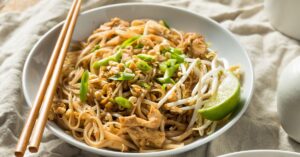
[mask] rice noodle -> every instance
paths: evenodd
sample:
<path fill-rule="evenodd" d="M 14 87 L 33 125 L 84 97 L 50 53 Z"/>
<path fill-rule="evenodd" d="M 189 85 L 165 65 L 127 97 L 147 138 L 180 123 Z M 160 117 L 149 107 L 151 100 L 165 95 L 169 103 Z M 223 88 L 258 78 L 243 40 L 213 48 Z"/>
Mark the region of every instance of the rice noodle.
<path fill-rule="evenodd" d="M 230 68 L 227 60 L 219 57 L 214 51 L 208 48 L 203 36 L 197 33 L 180 31 L 169 27 L 163 21 L 159 22 L 147 19 L 138 19 L 128 22 L 118 18 L 114 18 L 99 27 L 84 41 L 78 45 L 79 50 L 68 52 L 63 67 L 61 76 L 53 100 L 50 112 L 49 119 L 55 122 L 76 139 L 96 148 L 104 148 L 127 152 L 152 152 L 179 148 L 200 138 L 211 134 L 222 124 L 217 121 L 211 121 L 198 114 L 198 110 L 205 106 L 205 101 L 216 94 L 219 85 Z M 238 67 L 234 67 L 235 73 L 239 71 Z M 84 79 L 86 74 L 88 78 Z"/>

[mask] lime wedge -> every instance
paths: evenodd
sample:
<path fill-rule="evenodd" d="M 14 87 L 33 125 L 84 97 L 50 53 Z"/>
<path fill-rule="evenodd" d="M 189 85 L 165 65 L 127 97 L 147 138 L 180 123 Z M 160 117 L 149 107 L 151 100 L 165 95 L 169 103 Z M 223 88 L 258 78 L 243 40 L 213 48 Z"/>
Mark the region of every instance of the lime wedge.
<path fill-rule="evenodd" d="M 204 102 L 204 107 L 198 110 L 199 113 L 205 118 L 209 120 L 214 120 L 212 121 L 220 120 L 227 116 L 229 114 L 235 109 L 238 104 L 240 100 L 240 84 L 238 79 L 235 75 L 230 72 L 226 73 L 227 76 L 225 78 L 221 83 L 218 88 L 216 95 Z"/>

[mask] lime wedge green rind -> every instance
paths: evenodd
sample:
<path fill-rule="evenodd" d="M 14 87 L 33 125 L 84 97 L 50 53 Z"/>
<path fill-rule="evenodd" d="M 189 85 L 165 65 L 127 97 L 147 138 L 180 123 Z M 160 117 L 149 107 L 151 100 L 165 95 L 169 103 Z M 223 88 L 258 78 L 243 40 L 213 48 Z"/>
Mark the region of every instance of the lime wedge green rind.
<path fill-rule="evenodd" d="M 223 119 L 225 117 L 233 111 L 237 107 L 240 100 L 240 85 L 239 81 L 234 74 L 233 74 L 229 72 L 226 78 L 223 80 L 218 89 L 216 96 L 212 97 L 209 99 L 204 103 L 204 107 L 198 110 L 199 113 L 205 118 L 209 120 L 216 121 Z"/>

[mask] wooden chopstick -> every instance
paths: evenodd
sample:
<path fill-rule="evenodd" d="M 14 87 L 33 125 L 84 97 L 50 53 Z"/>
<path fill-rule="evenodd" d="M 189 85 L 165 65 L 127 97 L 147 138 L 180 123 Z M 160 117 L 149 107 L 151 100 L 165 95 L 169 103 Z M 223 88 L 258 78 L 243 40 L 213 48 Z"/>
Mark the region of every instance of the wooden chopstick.
<path fill-rule="evenodd" d="M 32 135 L 29 147 L 29 151 L 32 152 L 37 152 L 39 147 L 40 143 L 46 123 L 48 118 L 48 114 L 52 104 L 52 102 L 56 89 L 62 69 L 65 58 L 72 38 L 73 33 L 77 20 L 78 15 L 80 11 L 81 1 L 82 0 L 78 0 L 78 2 L 75 7 L 75 10 L 71 19 L 70 25 L 68 30 L 64 41 L 58 58 L 51 79 L 46 93 L 44 99 L 43 103 L 44 103 L 41 107 L 40 113 L 36 123 L 36 125 Z"/>
<path fill-rule="evenodd" d="M 18 157 L 22 157 L 24 154 L 32 132 L 34 126 L 41 107 L 44 97 L 45 94 L 52 75 L 60 52 L 65 39 L 66 34 L 71 22 L 71 20 L 74 14 L 75 9 L 78 3 L 81 3 L 77 0 L 74 0 L 74 1 L 69 12 L 65 23 L 58 38 L 57 42 L 54 49 L 48 64 L 44 75 L 41 82 L 40 86 L 38 90 L 37 95 L 31 110 L 26 121 L 22 131 L 18 142 L 16 146 L 15 152 L 15 156 Z"/>

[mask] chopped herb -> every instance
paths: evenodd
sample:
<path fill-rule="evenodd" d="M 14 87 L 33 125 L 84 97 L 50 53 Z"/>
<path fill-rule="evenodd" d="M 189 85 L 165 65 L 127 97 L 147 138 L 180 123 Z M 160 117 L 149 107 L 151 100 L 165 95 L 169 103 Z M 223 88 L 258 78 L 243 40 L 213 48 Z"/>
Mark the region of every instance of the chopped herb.
<path fill-rule="evenodd" d="M 147 61 L 145 62 L 150 62 L 155 60 L 153 56 L 145 54 L 139 54 L 136 56 L 142 60 Z"/>
<path fill-rule="evenodd" d="M 137 62 L 137 68 L 141 70 L 143 72 L 147 72 L 153 69 L 152 68 L 147 62 L 146 62 L 141 60 Z"/>
<path fill-rule="evenodd" d="M 117 52 L 113 55 L 109 57 L 102 59 L 101 60 L 94 63 L 93 64 L 93 68 L 97 69 L 101 67 L 99 66 L 107 66 L 109 62 L 110 61 L 114 61 L 119 62 L 121 61 L 123 52 L 122 49 L 127 47 L 128 46 L 132 45 L 134 42 L 138 40 L 141 36 L 139 35 L 140 36 L 135 36 L 128 39 L 124 41 L 121 45 L 117 50 Z"/>
<path fill-rule="evenodd" d="M 149 90 L 151 87 L 148 83 L 144 82 L 143 81 L 140 85 L 145 88 Z"/>
<path fill-rule="evenodd" d="M 171 57 L 172 59 L 176 59 L 177 63 L 183 63 L 185 58 L 185 56 L 182 51 L 183 50 L 181 50 L 177 48 L 169 47 L 171 48 L 166 48 L 160 51 L 164 54 L 167 52 L 170 52 L 171 53 Z"/>
<path fill-rule="evenodd" d="M 177 48 L 173 48 L 171 47 L 169 52 L 171 53 L 171 57 L 172 59 L 176 59 L 177 61 L 177 63 L 183 63 L 185 58 L 185 56 L 181 50 Z"/>
<path fill-rule="evenodd" d="M 142 35 L 137 35 L 139 36 L 135 36 L 128 39 L 123 42 L 120 47 L 122 49 L 127 47 L 131 45 L 138 40 L 141 36 Z"/>
<path fill-rule="evenodd" d="M 109 63 L 109 61 L 117 61 L 116 57 L 114 56 L 110 56 L 106 58 L 104 58 L 102 59 L 93 63 L 93 68 L 97 69 L 101 67 L 99 66 L 107 66 Z"/>
<path fill-rule="evenodd" d="M 130 66 L 133 62 L 134 61 L 130 60 L 125 62 L 125 67 L 129 68 Z"/>
<path fill-rule="evenodd" d="M 174 80 L 170 77 L 174 77 L 173 76 L 178 69 L 179 68 L 179 64 L 176 64 L 177 60 L 173 59 L 170 59 L 160 64 L 160 69 L 163 73 L 164 71 L 164 76 L 160 78 L 156 79 L 161 83 L 163 84 L 166 83 L 174 83 Z"/>
<path fill-rule="evenodd" d="M 140 43 L 138 44 L 133 48 L 136 49 L 141 49 L 145 46 L 144 45 Z"/>
<path fill-rule="evenodd" d="M 183 54 L 182 50 L 181 50 L 177 48 L 170 47 L 169 52 L 174 53 L 179 55 Z"/>
<path fill-rule="evenodd" d="M 173 66 L 166 69 L 164 76 L 166 78 L 168 78 L 173 77 L 174 73 L 178 70 L 179 66 L 179 64 L 177 64 Z"/>
<path fill-rule="evenodd" d="M 95 52 L 96 51 L 101 48 L 99 44 L 95 46 L 94 47 L 90 52 L 91 53 Z"/>
<path fill-rule="evenodd" d="M 167 83 L 171 83 L 174 84 L 175 82 L 172 78 L 168 77 L 160 77 L 162 78 L 157 78 L 158 81 L 163 84 Z"/>
<path fill-rule="evenodd" d="M 118 80 L 122 81 L 127 80 L 132 80 L 135 76 L 135 74 L 131 73 L 124 72 L 120 72 L 120 73 L 116 75 L 109 78 L 109 79 L 114 80 Z"/>
<path fill-rule="evenodd" d="M 80 88 L 80 98 L 81 102 L 85 102 L 87 98 L 88 89 L 88 85 L 89 73 L 90 72 L 86 71 L 82 74 Z"/>
<path fill-rule="evenodd" d="M 109 63 L 109 61 L 113 61 L 120 62 L 121 58 L 122 60 L 122 55 L 123 53 L 121 49 L 119 49 L 115 54 L 106 58 L 104 58 L 100 60 L 93 63 L 93 68 L 97 69 L 101 67 L 99 66 L 107 66 Z"/>
<path fill-rule="evenodd" d="M 166 21 L 164 20 L 162 20 L 163 25 L 167 28 L 170 29 L 170 27 Z"/>
<path fill-rule="evenodd" d="M 114 55 L 113 55 L 116 61 L 119 62 L 120 62 L 122 58 L 123 52 L 120 48 Z"/>
<path fill-rule="evenodd" d="M 162 71 L 164 73 L 168 67 L 166 63 L 167 62 L 163 62 L 159 65 L 160 71 Z"/>
<path fill-rule="evenodd" d="M 166 90 L 167 84 L 164 84 L 161 86 L 164 91 Z"/>
<path fill-rule="evenodd" d="M 167 61 L 163 62 L 159 65 L 161 71 L 164 73 L 168 67 L 169 68 L 175 66 L 177 60 L 173 59 L 168 59 Z"/>
<path fill-rule="evenodd" d="M 124 107 L 125 108 L 131 108 L 132 106 L 131 102 L 127 99 L 123 97 L 117 97 L 114 99 L 116 103 L 120 106 Z"/>

